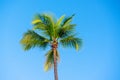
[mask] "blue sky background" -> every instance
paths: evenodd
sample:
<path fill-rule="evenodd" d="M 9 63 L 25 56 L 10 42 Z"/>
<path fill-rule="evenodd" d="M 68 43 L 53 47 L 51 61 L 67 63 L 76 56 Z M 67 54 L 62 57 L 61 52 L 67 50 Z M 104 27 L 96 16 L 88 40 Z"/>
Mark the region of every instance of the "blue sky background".
<path fill-rule="evenodd" d="M 69 49 L 59 48 L 61 58 L 61 62 L 59 64 L 58 68 L 59 76 L 59 80 L 120 80 L 120 25 L 120 1 L 118 0 L 10 0 L 0 0 L 0 80 L 54 80 L 53 71 L 53 70 L 47 71 L 49 72 L 44 72 L 43 68 L 44 66 L 45 58 L 44 54 L 47 52 L 37 48 L 33 49 L 27 52 L 24 52 L 19 42 L 24 32 L 32 28 L 31 22 L 33 18 L 34 14 L 44 12 L 53 12 L 57 17 L 58 19 L 61 15 L 65 14 L 69 16 L 75 13 L 76 15 L 73 20 L 74 21 L 72 22 L 77 24 L 76 31 L 80 34 L 78 34 L 83 40 L 83 45 L 82 49 L 78 52 L 77 52 L 73 49 L 67 48 Z"/>

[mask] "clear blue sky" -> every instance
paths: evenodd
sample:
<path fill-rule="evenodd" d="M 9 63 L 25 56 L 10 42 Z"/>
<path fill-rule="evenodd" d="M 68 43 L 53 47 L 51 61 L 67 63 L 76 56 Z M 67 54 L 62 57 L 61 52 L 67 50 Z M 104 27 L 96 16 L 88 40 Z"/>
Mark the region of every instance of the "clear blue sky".
<path fill-rule="evenodd" d="M 77 52 L 73 49 L 68 48 L 68 49 L 59 48 L 61 59 L 61 61 L 58 68 L 59 76 L 59 80 L 120 80 L 120 1 L 118 0 L 10 0 L 0 0 L 0 80 L 53 80 L 53 69 L 48 72 L 44 72 L 43 68 L 44 66 L 45 58 L 44 54 L 47 52 L 37 48 L 33 49 L 27 52 L 24 52 L 19 42 L 24 32 L 32 28 L 31 22 L 33 18 L 34 14 L 44 12 L 53 12 L 58 18 L 62 15 L 65 14 L 69 16 L 75 13 L 76 15 L 73 20 L 74 21 L 72 22 L 77 24 L 76 30 L 79 34 L 79 35 L 83 40 L 83 46 L 81 50 L 82 51 Z"/>

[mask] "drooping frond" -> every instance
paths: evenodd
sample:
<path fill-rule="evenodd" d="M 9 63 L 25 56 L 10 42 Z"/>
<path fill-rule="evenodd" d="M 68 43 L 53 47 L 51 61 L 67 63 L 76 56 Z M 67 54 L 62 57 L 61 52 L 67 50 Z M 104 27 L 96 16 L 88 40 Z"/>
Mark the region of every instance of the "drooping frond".
<path fill-rule="evenodd" d="M 47 58 L 44 66 L 44 70 L 47 71 L 52 67 L 54 63 L 53 52 L 51 49 L 50 51 L 48 51 L 47 55 L 46 53 L 46 58 Z"/>
<path fill-rule="evenodd" d="M 54 55 L 53 50 L 49 50 L 46 54 L 45 57 L 46 55 L 46 61 L 44 66 L 44 70 L 47 71 L 53 67 L 54 61 L 54 57 L 53 53 Z M 58 62 L 60 59 L 60 57 L 58 51 L 56 51 L 56 56 Z"/>
<path fill-rule="evenodd" d="M 32 30 L 28 30 L 24 35 L 22 39 L 21 40 L 21 44 L 23 45 L 24 49 L 24 50 L 28 50 L 33 47 L 37 47 L 46 48 L 48 46 L 49 42 L 50 41 L 46 38 L 38 34 Z"/>
<path fill-rule="evenodd" d="M 60 43 L 65 47 L 72 47 L 76 49 L 76 50 L 80 50 L 78 49 L 80 48 L 82 44 L 82 40 L 78 38 L 73 35 L 69 36 L 65 38 L 64 37 L 61 41 L 60 39 Z"/>

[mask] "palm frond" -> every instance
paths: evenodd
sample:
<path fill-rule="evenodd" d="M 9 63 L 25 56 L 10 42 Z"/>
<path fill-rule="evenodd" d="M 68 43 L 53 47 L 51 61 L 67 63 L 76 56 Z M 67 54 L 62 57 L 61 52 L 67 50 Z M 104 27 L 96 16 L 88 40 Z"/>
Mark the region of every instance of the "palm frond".
<path fill-rule="evenodd" d="M 59 38 L 63 38 L 68 36 L 72 34 L 73 34 L 73 32 L 75 28 L 76 24 L 71 24 L 67 25 L 63 27 L 59 28 L 58 32 L 58 36 Z"/>
<path fill-rule="evenodd" d="M 44 70 L 47 71 L 52 68 L 52 67 L 54 63 L 53 51 L 51 50 L 47 52 L 46 57 L 47 58 L 44 66 Z"/>
<path fill-rule="evenodd" d="M 65 15 L 61 16 L 58 20 L 56 24 L 57 27 L 61 26 L 62 23 L 64 18 L 65 18 Z"/>
<path fill-rule="evenodd" d="M 54 57 L 53 53 L 54 55 L 53 50 L 49 50 L 46 54 L 45 57 L 46 55 L 46 61 L 44 66 L 44 70 L 47 71 L 53 67 L 54 63 Z M 56 53 L 57 61 L 61 60 L 60 59 L 60 57 L 58 51 L 56 49 Z"/>
<path fill-rule="evenodd" d="M 72 21 L 72 17 L 73 18 L 75 14 L 71 15 L 73 16 L 68 17 L 63 20 L 62 26 L 64 26 L 68 24 Z"/>
<path fill-rule="evenodd" d="M 74 36 L 74 35 L 70 35 L 72 36 L 69 36 L 60 40 L 60 44 L 61 42 L 62 46 L 67 47 L 72 47 L 76 49 L 77 50 L 79 50 L 82 44 L 82 40 L 81 39 Z"/>
<path fill-rule="evenodd" d="M 38 23 L 35 25 L 34 24 L 33 30 L 39 29 L 40 30 L 47 31 L 47 26 L 44 24 L 40 22 Z"/>
<path fill-rule="evenodd" d="M 58 38 L 58 33 L 60 29 L 62 26 L 61 25 L 65 16 L 66 15 L 64 15 L 60 17 L 57 21 L 54 28 L 55 32 L 55 36 L 53 37 Z"/>
<path fill-rule="evenodd" d="M 39 47 L 43 48 L 43 49 L 47 47 L 50 41 L 46 38 L 38 34 L 34 31 L 32 30 L 28 30 L 24 35 L 22 39 L 21 40 L 21 44 L 23 45 L 24 49 L 24 50 L 28 50 L 33 47 Z"/>
<path fill-rule="evenodd" d="M 35 19 L 37 20 L 32 21 L 32 25 L 33 23 L 34 25 L 38 23 L 39 23 L 43 22 L 39 19 Z"/>
<path fill-rule="evenodd" d="M 52 16 L 48 14 L 39 14 L 34 17 L 38 17 L 34 20 L 33 21 L 33 22 L 37 20 L 41 20 L 39 21 L 35 24 L 34 25 L 34 29 L 38 29 L 42 30 L 44 34 L 45 34 L 51 38 L 55 35 L 55 28 L 54 30 L 55 22 L 56 22 L 53 17 L 54 16 Z"/>

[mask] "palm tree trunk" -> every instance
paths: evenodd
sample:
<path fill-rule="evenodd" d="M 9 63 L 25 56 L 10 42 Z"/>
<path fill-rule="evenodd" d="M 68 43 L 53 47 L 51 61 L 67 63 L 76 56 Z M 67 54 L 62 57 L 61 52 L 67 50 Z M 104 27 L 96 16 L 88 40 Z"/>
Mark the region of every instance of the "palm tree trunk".
<path fill-rule="evenodd" d="M 53 49 L 54 55 L 54 76 L 55 80 L 58 80 L 58 76 L 57 67 L 57 62 L 56 53 L 56 49 L 55 48 Z"/>

